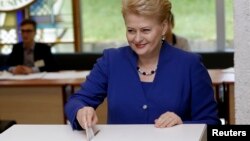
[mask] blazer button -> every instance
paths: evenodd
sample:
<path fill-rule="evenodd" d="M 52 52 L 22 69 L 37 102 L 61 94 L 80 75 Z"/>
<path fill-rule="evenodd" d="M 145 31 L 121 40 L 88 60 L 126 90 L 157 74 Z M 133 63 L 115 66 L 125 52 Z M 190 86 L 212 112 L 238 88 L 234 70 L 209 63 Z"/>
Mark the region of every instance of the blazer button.
<path fill-rule="evenodd" d="M 145 111 L 148 107 L 146 104 L 142 106 L 142 107 Z"/>

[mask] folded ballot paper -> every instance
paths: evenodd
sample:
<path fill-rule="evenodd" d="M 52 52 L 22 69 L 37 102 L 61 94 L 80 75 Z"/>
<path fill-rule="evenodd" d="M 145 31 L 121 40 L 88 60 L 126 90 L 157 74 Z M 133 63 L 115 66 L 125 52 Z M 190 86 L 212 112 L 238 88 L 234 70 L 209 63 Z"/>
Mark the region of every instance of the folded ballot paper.
<path fill-rule="evenodd" d="M 86 127 L 85 129 L 87 141 L 91 141 L 95 136 L 96 135 L 98 134 L 100 130 L 98 129 L 94 126 L 90 127 Z"/>

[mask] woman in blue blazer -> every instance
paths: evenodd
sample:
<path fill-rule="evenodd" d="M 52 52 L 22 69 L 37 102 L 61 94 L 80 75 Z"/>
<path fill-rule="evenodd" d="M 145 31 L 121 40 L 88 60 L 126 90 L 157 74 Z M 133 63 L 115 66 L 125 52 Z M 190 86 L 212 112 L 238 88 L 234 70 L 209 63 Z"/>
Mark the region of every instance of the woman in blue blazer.
<path fill-rule="evenodd" d="M 161 39 L 164 36 L 168 27 L 166 13 L 168 17 L 171 9 L 171 3 L 167 0 L 122 0 L 123 4 L 122 11 L 127 30 L 126 34 L 129 45 L 121 48 L 105 50 L 102 57 L 98 59 L 86 81 L 81 85 L 81 89 L 70 97 L 65 106 L 65 112 L 74 129 L 81 129 L 96 124 L 98 120 L 95 110 L 103 101 L 106 97 L 108 102 L 108 124 L 155 124 L 156 127 L 164 128 L 184 123 L 194 123 L 217 124 L 221 123 L 218 117 L 217 107 L 210 77 L 199 56 L 192 53 L 186 52 L 171 46 Z"/>

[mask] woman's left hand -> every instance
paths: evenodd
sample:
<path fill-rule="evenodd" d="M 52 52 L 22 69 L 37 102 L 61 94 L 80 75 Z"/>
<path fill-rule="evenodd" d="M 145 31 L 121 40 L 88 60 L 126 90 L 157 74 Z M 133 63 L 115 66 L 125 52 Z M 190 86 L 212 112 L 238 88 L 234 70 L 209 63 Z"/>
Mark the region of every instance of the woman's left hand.
<path fill-rule="evenodd" d="M 181 124 L 183 123 L 181 119 L 178 115 L 173 112 L 167 112 L 163 114 L 159 117 L 159 118 L 155 120 L 155 127 L 160 128 L 171 127 L 175 125 Z"/>

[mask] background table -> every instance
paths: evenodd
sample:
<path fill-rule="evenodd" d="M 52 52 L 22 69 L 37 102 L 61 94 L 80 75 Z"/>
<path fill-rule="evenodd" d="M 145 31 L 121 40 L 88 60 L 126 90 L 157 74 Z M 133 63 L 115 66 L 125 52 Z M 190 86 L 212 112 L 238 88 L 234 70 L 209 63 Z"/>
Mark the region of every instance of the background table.
<path fill-rule="evenodd" d="M 64 114 L 64 105 L 66 100 L 66 96 L 67 88 L 74 85 L 80 85 L 84 80 L 89 71 L 61 71 L 59 72 L 51 72 L 47 73 L 45 72 L 26 75 L 13 75 L 7 72 L 1 72 L 0 77 L 0 120 L 14 120 L 18 123 L 27 124 L 58 124 L 67 123 Z"/>
<path fill-rule="evenodd" d="M 215 93 L 215 96 L 218 102 L 219 106 L 219 113 L 222 118 L 225 118 L 225 124 L 235 124 L 235 97 L 234 99 L 235 94 L 234 92 L 235 74 L 233 68 L 228 69 L 212 69 L 208 70 L 210 77 L 211 77 Z"/>
<path fill-rule="evenodd" d="M 37 79 L 32 80 L 0 80 L 0 119 L 4 120 L 5 119 L 9 119 L 14 120 L 18 123 L 29 124 L 27 123 L 36 124 L 50 124 L 48 123 L 58 124 L 65 123 L 64 110 L 64 104 L 66 99 L 65 90 L 65 86 L 79 84 L 84 80 L 82 79 L 59 79 L 55 80 Z"/>
<path fill-rule="evenodd" d="M 97 127 L 100 131 L 93 139 L 93 141 L 167 141 L 206 141 L 206 124 L 183 124 L 179 125 L 169 128 L 155 128 L 154 125 L 97 125 Z M 0 135 L 0 140 L 3 141 L 86 141 L 86 136 L 84 131 L 73 131 L 69 125 L 15 125 L 10 128 L 1 134 Z"/>

